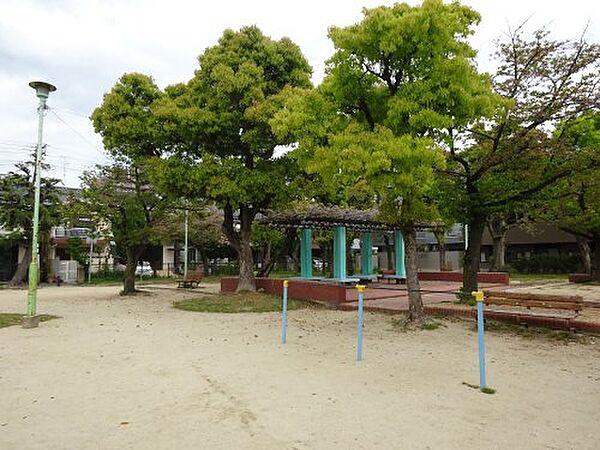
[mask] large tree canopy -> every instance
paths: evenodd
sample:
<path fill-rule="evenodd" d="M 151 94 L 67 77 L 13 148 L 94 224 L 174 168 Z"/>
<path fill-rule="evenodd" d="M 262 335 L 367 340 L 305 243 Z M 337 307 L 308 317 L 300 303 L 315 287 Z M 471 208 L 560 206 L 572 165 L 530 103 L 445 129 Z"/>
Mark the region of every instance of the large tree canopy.
<path fill-rule="evenodd" d="M 531 199 L 555 183 L 586 166 L 590 161 L 581 158 L 565 140 L 567 135 L 552 133 L 552 129 L 558 121 L 570 121 L 600 106 L 600 72 L 597 67 L 600 60 L 600 45 L 587 43 L 583 37 L 576 41 L 552 39 L 547 30 L 538 30 L 529 39 L 521 26 L 499 42 L 496 56 L 499 66 L 493 84 L 495 91 L 505 100 L 499 103 L 492 120 L 481 120 L 465 128 L 459 138 L 468 145 L 463 152 L 450 148 L 448 173 L 454 186 L 448 195 L 458 220 L 469 224 L 469 243 L 465 258 L 463 291 L 470 292 L 476 289 L 479 266 L 482 235 L 487 219 L 498 215 L 513 214 L 521 208 L 520 203 Z"/>
<path fill-rule="evenodd" d="M 257 213 L 287 199 L 294 185 L 290 183 L 294 168 L 292 162 L 285 156 L 277 158 L 274 153 L 278 146 L 287 145 L 292 141 L 272 133 L 269 121 L 281 105 L 281 92 L 288 87 L 309 88 L 311 69 L 298 47 L 287 38 L 275 41 L 263 35 L 257 27 L 246 27 L 237 32 L 226 30 L 216 46 L 207 49 L 199 58 L 200 67 L 188 83 L 172 86 L 166 89 L 166 97 L 157 104 L 156 114 L 167 137 L 167 152 L 158 164 L 157 183 L 165 189 L 193 197 L 201 196 L 218 204 L 225 211 L 223 228 L 226 236 L 238 253 L 240 266 L 239 290 L 255 288 L 250 235 L 253 221 Z"/>
<path fill-rule="evenodd" d="M 130 73 L 122 76 L 111 90 L 104 95 L 102 105 L 95 109 L 91 117 L 95 129 L 102 137 L 104 146 L 111 155 L 131 159 L 147 156 L 155 156 L 160 155 L 164 145 L 164 134 L 157 121 L 153 110 L 154 106 L 163 94 L 156 85 L 151 77 L 137 73 Z"/>
<path fill-rule="evenodd" d="M 417 276 L 416 249 L 416 227 L 420 222 L 431 223 L 440 220 L 439 210 L 432 200 L 437 173 L 445 168 L 443 149 L 451 146 L 454 130 L 492 112 L 495 98 L 492 94 L 488 77 L 478 74 L 473 63 L 475 52 L 465 41 L 480 18 L 476 12 L 457 3 L 447 4 L 437 0 L 427 0 L 420 6 L 413 7 L 405 4 L 363 10 L 364 18 L 360 23 L 346 28 L 330 28 L 330 35 L 336 50 L 327 67 L 327 77 L 317 91 L 289 93 L 288 106 L 273 119 L 272 125 L 279 133 L 295 135 L 301 144 L 294 154 L 308 172 L 319 174 L 326 189 L 338 192 L 330 196 L 339 202 L 370 208 L 373 202 L 378 204 L 382 218 L 402 229 L 406 240 L 407 278 L 410 300 L 409 319 L 422 320 L 423 312 Z"/>

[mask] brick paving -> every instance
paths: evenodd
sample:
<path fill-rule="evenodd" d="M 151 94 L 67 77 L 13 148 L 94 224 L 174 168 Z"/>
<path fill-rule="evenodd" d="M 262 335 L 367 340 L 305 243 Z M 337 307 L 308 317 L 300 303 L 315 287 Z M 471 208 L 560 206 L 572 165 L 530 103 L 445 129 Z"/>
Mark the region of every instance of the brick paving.
<path fill-rule="evenodd" d="M 586 301 L 587 307 L 576 316 L 568 312 L 564 314 L 559 311 L 552 311 L 532 309 L 528 311 L 518 308 L 494 307 L 486 309 L 486 318 L 517 324 L 526 324 L 564 330 L 575 330 L 600 333 L 600 310 L 597 303 L 588 297 Z M 422 297 L 426 313 L 433 315 L 438 314 L 472 318 L 476 316 L 474 307 L 456 304 L 456 294 L 462 285 L 462 283 L 434 281 L 420 281 Z M 391 285 L 375 283 L 368 286 L 365 290 L 364 307 L 365 311 L 374 311 L 388 313 L 400 313 L 408 310 L 408 293 L 405 285 Z M 346 292 L 346 299 L 353 299 L 339 305 L 338 309 L 350 311 L 358 308 L 357 293 L 354 289 Z M 480 283 L 480 290 L 497 290 L 524 291 L 522 287 L 514 287 L 491 284 Z M 530 292 L 543 292 L 552 293 L 547 290 L 539 289 L 535 286 L 529 286 L 526 290 Z M 570 295 L 579 294 L 575 292 Z"/>

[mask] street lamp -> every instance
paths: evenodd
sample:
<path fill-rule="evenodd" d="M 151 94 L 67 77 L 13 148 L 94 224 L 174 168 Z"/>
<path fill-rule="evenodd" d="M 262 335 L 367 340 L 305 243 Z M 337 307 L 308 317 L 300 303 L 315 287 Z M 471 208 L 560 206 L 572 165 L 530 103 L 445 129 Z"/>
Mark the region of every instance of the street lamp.
<path fill-rule="evenodd" d="M 39 318 L 36 314 L 37 304 L 37 295 L 39 264 L 39 248 L 38 239 L 41 177 L 41 159 L 43 131 L 43 123 L 44 113 L 47 108 L 46 103 L 49 93 L 55 91 L 56 87 L 48 83 L 40 81 L 33 81 L 28 84 L 34 89 L 39 100 L 38 113 L 38 140 L 36 152 L 35 171 L 35 187 L 33 224 L 31 248 L 31 261 L 29 271 L 28 300 L 27 315 L 24 319 L 23 324 L 23 328 L 33 328 L 38 326 Z"/>

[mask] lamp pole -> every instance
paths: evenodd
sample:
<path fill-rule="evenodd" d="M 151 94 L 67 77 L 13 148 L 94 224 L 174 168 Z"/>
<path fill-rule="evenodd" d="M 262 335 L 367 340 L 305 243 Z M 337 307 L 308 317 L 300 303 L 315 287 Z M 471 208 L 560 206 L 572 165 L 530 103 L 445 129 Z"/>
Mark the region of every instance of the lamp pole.
<path fill-rule="evenodd" d="M 39 228 L 40 192 L 41 188 L 41 163 L 43 140 L 43 125 L 44 113 L 47 108 L 46 103 L 49 93 L 55 91 L 56 87 L 48 83 L 39 81 L 29 82 L 29 86 L 35 89 L 37 97 L 39 98 L 38 115 L 38 139 L 36 152 L 35 169 L 35 187 L 34 202 L 33 225 L 31 247 L 31 261 L 29 271 L 28 300 L 27 315 L 22 326 L 26 328 L 32 328 L 37 326 L 39 321 L 36 317 L 37 303 L 37 294 L 39 271 L 39 238 L 38 236 Z"/>

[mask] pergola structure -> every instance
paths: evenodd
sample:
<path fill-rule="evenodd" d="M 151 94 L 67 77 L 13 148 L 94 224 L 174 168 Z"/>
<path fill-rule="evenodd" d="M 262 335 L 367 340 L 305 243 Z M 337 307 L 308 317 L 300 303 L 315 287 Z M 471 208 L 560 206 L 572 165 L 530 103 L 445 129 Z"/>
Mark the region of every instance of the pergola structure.
<path fill-rule="evenodd" d="M 373 273 L 372 252 L 372 231 L 394 232 L 395 262 L 395 273 L 392 277 L 398 280 L 406 278 L 404 247 L 404 240 L 400 230 L 376 219 L 378 211 L 373 209 L 367 210 L 346 209 L 335 207 L 312 206 L 301 210 L 291 210 L 279 212 L 271 212 L 260 221 L 264 224 L 283 228 L 296 228 L 301 230 L 300 242 L 301 264 L 301 278 L 344 283 L 357 282 L 361 280 L 374 280 L 378 277 Z M 326 279 L 313 277 L 312 266 L 312 233 L 313 229 L 333 229 L 333 279 Z M 346 230 L 361 232 L 361 258 L 362 262 L 361 273 L 349 278 L 346 271 Z"/>

